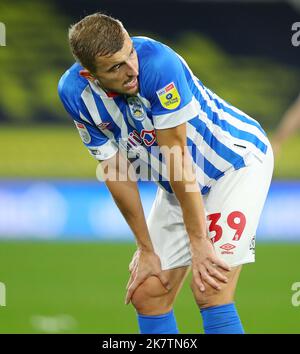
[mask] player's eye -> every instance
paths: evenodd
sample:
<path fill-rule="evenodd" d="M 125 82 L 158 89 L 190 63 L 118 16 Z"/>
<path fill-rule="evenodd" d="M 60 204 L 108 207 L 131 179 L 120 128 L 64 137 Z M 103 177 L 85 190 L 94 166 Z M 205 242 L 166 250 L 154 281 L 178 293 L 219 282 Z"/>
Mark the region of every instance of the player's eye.
<path fill-rule="evenodd" d="M 118 64 L 116 65 L 110 70 L 114 71 L 118 71 L 120 69 L 121 65 L 122 64 Z"/>

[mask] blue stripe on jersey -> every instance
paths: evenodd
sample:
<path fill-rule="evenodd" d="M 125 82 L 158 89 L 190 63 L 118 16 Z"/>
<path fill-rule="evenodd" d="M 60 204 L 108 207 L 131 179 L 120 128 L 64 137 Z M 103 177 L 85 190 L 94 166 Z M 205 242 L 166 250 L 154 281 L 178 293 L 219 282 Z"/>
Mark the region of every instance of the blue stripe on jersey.
<path fill-rule="evenodd" d="M 151 173 L 151 180 L 160 184 L 164 189 L 170 193 L 173 193 L 173 191 L 171 187 L 170 182 L 166 180 L 164 176 L 151 165 L 151 158 L 149 153 L 148 158 L 147 164 L 149 169 Z M 161 169 L 161 167 L 158 168 Z"/>
<path fill-rule="evenodd" d="M 215 112 L 208 106 L 207 102 L 202 95 L 199 89 L 194 82 L 190 72 L 182 62 L 182 64 L 186 75 L 191 86 L 192 91 L 201 105 L 202 109 L 206 113 L 208 117 L 213 123 L 217 125 L 223 130 L 227 131 L 231 135 L 236 138 L 247 141 L 251 143 L 264 153 L 267 151 L 267 147 L 258 137 L 253 134 L 239 129 L 233 126 L 225 120 L 221 119 L 217 112 Z M 208 94 L 209 98 L 215 102 L 216 106 L 225 112 L 228 113 L 241 121 L 247 124 L 253 125 L 259 129 L 265 136 L 266 134 L 259 124 L 260 123 L 255 122 L 225 106 L 218 100 L 213 98 L 209 92 L 209 90 L 205 88 L 201 81 L 197 79 L 197 81 L 203 89 Z"/>
<path fill-rule="evenodd" d="M 113 126 L 113 128 L 114 129 L 110 130 L 113 134 L 116 141 L 121 137 L 121 130 L 115 122 L 108 111 L 107 110 L 101 98 L 100 100 L 99 98 L 95 92 L 91 89 L 92 94 L 97 107 L 100 118 L 105 117 L 105 122 L 111 122 Z M 108 117 L 109 119 L 109 120 L 107 119 Z"/>
<path fill-rule="evenodd" d="M 203 88 L 206 92 L 210 98 L 210 99 L 214 101 L 217 107 L 230 115 L 236 118 L 245 123 L 253 126 L 260 130 L 263 134 L 264 135 L 266 136 L 266 134 L 264 130 L 262 128 L 259 123 L 246 117 L 245 115 L 240 114 L 229 107 L 224 105 L 223 103 L 215 98 L 211 95 L 210 90 L 206 89 L 203 86 Z M 198 81 L 200 85 L 202 85 L 201 82 Z M 229 106 L 231 105 L 229 104 L 228 104 Z"/>
<path fill-rule="evenodd" d="M 204 186 L 201 190 L 202 195 L 204 195 L 208 193 L 210 191 L 211 187 L 209 186 Z"/>
<path fill-rule="evenodd" d="M 165 163 L 165 160 L 163 155 L 156 141 L 155 141 L 153 145 L 149 147 L 145 146 L 145 144 L 143 145 L 147 150 L 149 154 L 150 152 L 152 156 L 156 157 L 159 161 L 161 163 Z"/>
<path fill-rule="evenodd" d="M 210 131 L 202 120 L 197 117 L 189 121 L 190 124 L 194 126 L 197 132 L 202 136 L 204 140 L 218 155 L 231 164 L 237 169 L 242 168 L 240 167 L 245 167 L 245 163 L 242 156 L 236 153 L 218 140 Z"/>
<path fill-rule="evenodd" d="M 83 103 L 79 105 L 79 110 L 83 115 L 84 117 L 90 121 L 92 125 L 96 126 L 96 124 L 91 116 L 91 114 L 88 110 L 85 104 Z"/>
<path fill-rule="evenodd" d="M 202 106 L 207 114 L 207 117 L 215 124 L 225 131 L 226 131 L 231 135 L 236 138 L 247 141 L 251 143 L 264 153 L 266 153 L 267 149 L 267 147 L 258 137 L 253 134 L 239 129 L 235 127 L 223 119 L 220 119 L 220 117 L 217 112 L 215 112 L 208 106 L 206 101 L 202 101 Z"/>
<path fill-rule="evenodd" d="M 173 193 L 173 191 L 169 182 L 165 181 L 157 181 L 164 189 L 170 193 Z"/>
<path fill-rule="evenodd" d="M 218 169 L 206 159 L 194 143 L 190 138 L 187 138 L 188 145 L 190 148 L 190 152 L 194 161 L 201 170 L 205 170 L 204 171 L 207 176 L 216 180 L 223 176 L 225 172 L 223 172 Z"/>

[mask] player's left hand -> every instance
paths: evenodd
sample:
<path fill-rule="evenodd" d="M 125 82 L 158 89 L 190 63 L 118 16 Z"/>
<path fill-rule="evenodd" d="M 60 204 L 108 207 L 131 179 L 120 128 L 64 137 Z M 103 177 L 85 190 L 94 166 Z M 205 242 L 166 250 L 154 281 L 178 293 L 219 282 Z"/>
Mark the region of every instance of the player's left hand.
<path fill-rule="evenodd" d="M 191 247 L 192 255 L 192 268 L 193 278 L 200 291 L 202 292 L 206 291 L 204 283 L 219 291 L 221 288 L 217 281 L 224 283 L 228 283 L 228 278 L 220 271 L 221 269 L 226 272 L 230 271 L 230 268 L 227 263 L 220 259 L 216 254 L 211 241 L 208 237 L 197 239 L 197 244 Z"/>
<path fill-rule="evenodd" d="M 127 291 L 125 300 L 125 304 L 129 304 L 130 301 L 134 292 L 148 277 L 153 276 L 157 276 L 160 280 L 163 286 L 168 290 L 170 290 L 170 286 L 168 280 L 162 271 L 159 257 L 154 252 L 138 250 L 135 254 L 129 266 L 129 269 L 131 273 L 130 278 L 126 287 Z"/>

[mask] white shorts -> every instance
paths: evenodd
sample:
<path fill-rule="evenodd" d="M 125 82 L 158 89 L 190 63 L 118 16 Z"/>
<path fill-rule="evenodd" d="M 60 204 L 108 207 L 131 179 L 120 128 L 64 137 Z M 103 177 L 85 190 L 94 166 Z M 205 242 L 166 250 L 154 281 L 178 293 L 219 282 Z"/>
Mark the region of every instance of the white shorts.
<path fill-rule="evenodd" d="M 213 240 L 216 253 L 222 259 L 231 267 L 255 261 L 255 236 L 260 217 L 270 185 L 273 171 L 274 160 L 271 146 L 269 146 L 263 162 L 253 155 L 247 166 L 238 170 L 228 170 L 223 177 L 213 183 L 209 192 L 203 198 L 207 220 L 208 235 Z M 157 194 L 148 218 L 147 222 L 151 238 L 155 251 L 159 255 L 163 270 L 186 266 L 191 264 L 191 257 L 188 237 L 183 220 L 181 207 L 175 195 L 158 188 Z"/>

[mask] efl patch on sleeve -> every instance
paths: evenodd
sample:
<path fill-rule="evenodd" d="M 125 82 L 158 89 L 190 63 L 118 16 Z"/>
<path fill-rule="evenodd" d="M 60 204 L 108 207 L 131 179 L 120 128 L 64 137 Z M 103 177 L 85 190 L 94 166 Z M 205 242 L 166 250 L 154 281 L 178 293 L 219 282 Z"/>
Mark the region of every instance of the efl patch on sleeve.
<path fill-rule="evenodd" d="M 91 141 L 91 137 L 88 130 L 84 124 L 76 121 L 74 121 L 77 128 L 80 136 L 82 140 L 85 144 L 89 144 Z"/>
<path fill-rule="evenodd" d="M 169 110 L 175 109 L 179 106 L 181 99 L 178 91 L 173 81 L 171 83 L 167 85 L 161 89 L 157 91 L 156 92 L 160 101 L 161 105 L 165 108 Z"/>

